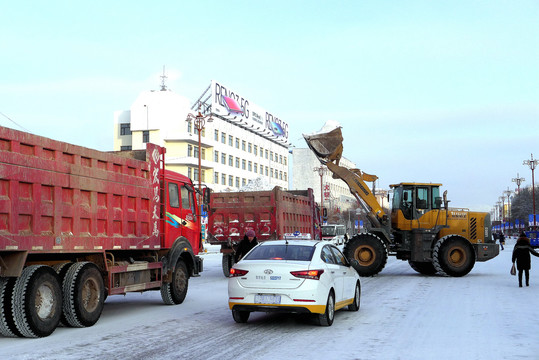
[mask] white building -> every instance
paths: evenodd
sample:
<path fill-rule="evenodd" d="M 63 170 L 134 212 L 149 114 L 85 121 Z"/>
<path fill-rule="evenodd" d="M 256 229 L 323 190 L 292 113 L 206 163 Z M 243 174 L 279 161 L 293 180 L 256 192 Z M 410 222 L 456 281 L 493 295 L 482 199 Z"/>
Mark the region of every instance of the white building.
<path fill-rule="evenodd" d="M 269 112 L 217 82 L 213 82 L 192 106 L 187 98 L 166 89 L 164 83 L 160 91 L 143 91 L 134 102 L 129 110 L 114 112 L 114 150 L 133 150 L 145 148 L 145 143 L 150 142 L 166 147 L 167 151 L 165 158 L 166 168 L 184 174 L 198 182 L 199 138 L 194 121 L 186 121 L 189 113 L 205 116 L 205 125 L 200 133 L 201 163 L 201 182 L 216 191 L 236 191 L 247 184 L 251 180 L 262 177 L 270 189 L 277 185 L 288 190 L 288 168 L 288 124 Z"/>

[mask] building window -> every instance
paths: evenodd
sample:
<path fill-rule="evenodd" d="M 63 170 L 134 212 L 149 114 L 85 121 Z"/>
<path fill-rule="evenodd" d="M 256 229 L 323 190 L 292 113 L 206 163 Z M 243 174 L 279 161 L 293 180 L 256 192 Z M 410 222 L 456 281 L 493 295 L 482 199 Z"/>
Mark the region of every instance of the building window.
<path fill-rule="evenodd" d="M 132 133 L 130 129 L 130 124 L 128 123 L 126 124 L 120 124 L 120 135 L 131 135 Z"/>
<path fill-rule="evenodd" d="M 232 167 L 233 167 L 233 156 L 231 155 L 229 155 L 229 163 L 228 165 Z"/>
<path fill-rule="evenodd" d="M 287 174 L 288 173 L 284 172 L 284 180 L 287 181 Z"/>
<path fill-rule="evenodd" d="M 187 124 L 187 132 L 190 133 L 192 132 L 192 125 L 190 120 Z"/>
<path fill-rule="evenodd" d="M 229 180 L 228 178 L 229 182 L 228 180 L 228 185 L 232 187 L 233 185 L 233 178 L 235 178 L 231 175 L 229 175 Z"/>
<path fill-rule="evenodd" d="M 244 139 L 242 142 L 242 150 L 245 151 L 246 151 L 246 142 Z"/>
<path fill-rule="evenodd" d="M 260 174 L 263 175 L 264 175 L 264 166 L 262 165 L 260 165 Z"/>
<path fill-rule="evenodd" d="M 258 146 L 256 145 L 254 145 L 254 152 L 253 152 L 256 157 L 258 154 Z"/>
<path fill-rule="evenodd" d="M 236 177 L 236 187 L 239 188 L 240 186 L 240 178 L 238 177 Z"/>
<path fill-rule="evenodd" d="M 236 138 L 235 145 L 236 143 L 236 148 L 239 149 L 240 147 L 240 142 L 239 138 Z"/>
<path fill-rule="evenodd" d="M 233 146 L 233 137 L 234 136 L 230 135 L 229 134 L 228 141 L 229 146 Z"/>
<path fill-rule="evenodd" d="M 206 150 L 207 149 L 203 148 L 200 150 L 202 151 L 201 155 L 201 159 L 204 160 L 206 160 L 206 155 L 205 157 Z"/>
<path fill-rule="evenodd" d="M 226 144 L 226 133 L 222 132 L 221 135 L 221 142 L 224 144 Z"/>
<path fill-rule="evenodd" d="M 242 186 L 245 186 L 246 184 L 246 179 L 244 178 L 242 178 Z"/>
<path fill-rule="evenodd" d="M 219 153 L 218 151 L 214 151 L 214 162 L 219 162 Z"/>
<path fill-rule="evenodd" d="M 226 174 L 222 174 L 221 177 L 221 183 L 222 185 L 226 185 Z"/>
<path fill-rule="evenodd" d="M 273 153 L 274 152 L 270 151 L 270 161 L 273 161 L 274 159 Z"/>
<path fill-rule="evenodd" d="M 250 160 L 248 163 L 248 171 L 252 171 L 252 163 Z"/>
<path fill-rule="evenodd" d="M 252 153 L 252 144 L 250 143 L 248 143 L 248 152 L 251 153 Z"/>
<path fill-rule="evenodd" d="M 235 161 L 236 168 L 240 168 L 240 160 L 237 156 L 236 159 L 236 163 Z"/>
<path fill-rule="evenodd" d="M 279 163 L 283 164 L 281 163 L 283 163 L 283 159 L 282 155 L 279 155 Z"/>
<path fill-rule="evenodd" d="M 282 171 L 279 171 L 279 180 L 283 180 L 283 175 Z"/>
<path fill-rule="evenodd" d="M 194 157 L 198 158 L 199 154 L 199 150 L 198 146 L 194 146 L 194 151 L 193 153 Z"/>
<path fill-rule="evenodd" d="M 218 172 L 214 172 L 214 184 L 218 184 L 219 182 L 219 174 Z"/>
<path fill-rule="evenodd" d="M 246 160 L 244 159 L 242 159 L 242 169 L 245 170 L 246 170 Z"/>
<path fill-rule="evenodd" d="M 274 174 L 273 169 L 270 169 L 270 178 L 273 178 L 274 176 Z"/>
<path fill-rule="evenodd" d="M 132 146 L 121 146 L 121 151 L 128 151 L 132 150 Z"/>
<path fill-rule="evenodd" d="M 198 170 L 199 169 L 195 168 L 193 170 L 193 180 L 198 182 Z"/>
<path fill-rule="evenodd" d="M 189 166 L 188 169 L 188 177 L 192 179 L 192 170 Z"/>
<path fill-rule="evenodd" d="M 219 141 L 219 130 L 215 130 L 214 133 L 214 139 L 215 141 Z"/>
<path fill-rule="evenodd" d="M 202 169 L 201 172 L 201 180 L 202 182 L 206 182 L 205 174 L 205 170 Z"/>
<path fill-rule="evenodd" d="M 257 173 L 258 171 L 258 164 L 256 163 L 254 163 L 254 172 Z"/>
<path fill-rule="evenodd" d="M 268 159 L 268 151 L 266 148 L 265 153 L 265 158 Z"/>
<path fill-rule="evenodd" d="M 267 165 L 265 168 L 265 176 L 268 176 L 268 171 L 269 173 Z"/>
<path fill-rule="evenodd" d="M 260 151 L 260 157 L 263 157 L 264 151 L 264 150 L 261 146 Z"/>
<path fill-rule="evenodd" d="M 221 162 L 224 166 L 226 163 L 226 155 L 225 153 L 221 153 Z"/>
<path fill-rule="evenodd" d="M 284 165 L 287 165 L 287 160 L 286 155 L 283 160 L 284 160 Z"/>
<path fill-rule="evenodd" d="M 147 131 L 143 131 L 143 143 L 148 143 L 150 141 L 150 137 L 149 130 L 145 130 Z"/>
<path fill-rule="evenodd" d="M 187 155 L 188 157 L 192 157 L 193 146 L 189 144 L 187 150 Z"/>

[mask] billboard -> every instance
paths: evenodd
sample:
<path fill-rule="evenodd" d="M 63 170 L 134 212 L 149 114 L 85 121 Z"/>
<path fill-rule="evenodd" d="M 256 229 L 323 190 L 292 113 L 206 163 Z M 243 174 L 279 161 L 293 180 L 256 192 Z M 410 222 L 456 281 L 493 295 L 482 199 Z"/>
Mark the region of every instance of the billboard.
<path fill-rule="evenodd" d="M 226 119 L 269 139 L 276 141 L 284 145 L 289 145 L 288 138 L 288 124 L 274 114 L 264 109 L 252 102 L 247 98 L 239 94 L 231 89 L 212 79 L 211 86 L 211 94 L 212 98 L 211 103 L 212 109 L 212 113 L 219 115 Z"/>

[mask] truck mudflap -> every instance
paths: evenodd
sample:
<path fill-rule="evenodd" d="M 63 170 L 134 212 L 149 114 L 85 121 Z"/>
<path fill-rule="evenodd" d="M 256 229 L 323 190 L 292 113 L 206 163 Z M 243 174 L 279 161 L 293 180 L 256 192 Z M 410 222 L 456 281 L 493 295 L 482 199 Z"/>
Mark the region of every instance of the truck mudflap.
<path fill-rule="evenodd" d="M 476 244 L 473 244 L 476 254 L 476 261 L 486 261 L 492 259 L 498 255 L 499 255 L 499 244 L 489 243 L 480 243 Z"/>
<path fill-rule="evenodd" d="M 199 273 L 203 272 L 203 263 L 204 259 L 203 258 L 199 256 L 195 256 L 194 276 L 200 275 L 199 274 Z"/>

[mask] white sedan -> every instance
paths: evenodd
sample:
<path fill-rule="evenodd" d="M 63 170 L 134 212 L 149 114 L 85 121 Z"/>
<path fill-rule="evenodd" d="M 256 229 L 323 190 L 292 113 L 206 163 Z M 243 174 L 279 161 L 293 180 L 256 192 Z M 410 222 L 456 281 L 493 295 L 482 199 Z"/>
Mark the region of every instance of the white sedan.
<path fill-rule="evenodd" d="M 252 249 L 243 259 L 231 268 L 228 286 L 229 304 L 234 320 L 240 323 L 247 322 L 251 312 L 274 312 L 307 313 L 315 314 L 320 324 L 324 326 L 331 326 L 334 319 L 335 311 L 347 306 L 350 311 L 359 311 L 361 290 L 359 275 L 338 248 L 326 242 L 313 240 L 279 240 L 263 242 Z"/>

